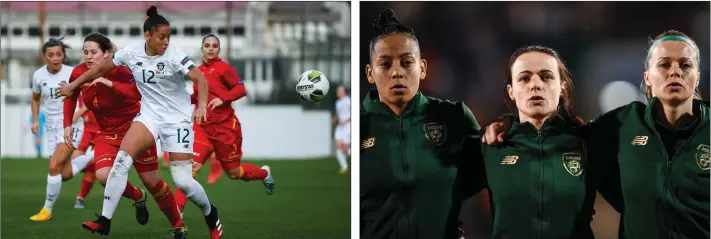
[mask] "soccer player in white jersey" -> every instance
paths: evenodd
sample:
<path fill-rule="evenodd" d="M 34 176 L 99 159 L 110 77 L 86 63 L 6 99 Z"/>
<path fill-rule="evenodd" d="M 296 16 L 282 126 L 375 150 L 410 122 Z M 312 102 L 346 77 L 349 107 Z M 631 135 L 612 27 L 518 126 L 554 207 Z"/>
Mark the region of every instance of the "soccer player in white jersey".
<path fill-rule="evenodd" d="M 43 66 L 34 72 L 32 82 L 32 89 L 33 95 L 31 107 L 33 121 L 31 130 L 34 135 L 39 134 L 39 116 L 40 100 L 42 101 L 46 119 L 46 130 L 51 156 L 49 163 L 49 173 L 47 179 L 47 183 L 45 203 L 40 212 L 30 217 L 31 221 L 45 221 L 52 218 L 52 209 L 61 190 L 62 182 L 70 179 L 81 171 L 93 158 L 92 154 L 75 153 L 76 158 L 67 163 L 74 150 L 65 143 L 63 121 L 63 97 L 56 97 L 55 90 L 60 86 L 67 83 L 73 68 L 63 64 L 65 57 L 65 51 L 68 46 L 62 43 L 61 39 L 51 39 L 43 45 L 42 52 L 47 64 Z M 83 120 L 73 125 L 78 130 L 83 129 Z M 77 134 L 72 140 L 76 142 L 80 141 L 81 134 Z"/>
<path fill-rule="evenodd" d="M 347 94 L 344 86 L 339 86 L 337 89 L 337 95 L 338 99 L 336 103 L 336 113 L 338 125 L 335 129 L 334 137 L 336 144 L 336 157 L 341 168 L 339 173 L 344 174 L 348 171 L 348 163 L 346 158 L 346 154 L 350 155 L 350 148 L 351 126 L 350 121 L 351 99 Z"/>
<path fill-rule="evenodd" d="M 198 121 L 205 120 L 208 95 L 208 84 L 203 74 L 183 51 L 169 42 L 171 30 L 169 22 L 162 16 L 158 14 L 155 6 L 151 6 L 147 12 L 147 17 L 143 27 L 145 40 L 134 43 L 121 49 L 113 55 L 113 61 L 104 61 L 98 66 L 88 71 L 74 81 L 57 90 L 58 96 L 69 96 L 81 85 L 120 65 L 128 66 L 136 80 L 137 86 L 142 98 L 140 111 L 122 142 L 106 186 L 102 214 L 96 222 L 103 226 L 92 231 L 100 232 L 106 228 L 110 228 L 110 220 L 116 208 L 121 194 L 127 182 L 129 170 L 134 158 L 154 144 L 157 139 L 161 139 L 161 148 L 170 154 L 172 177 L 177 187 L 194 203 L 200 208 L 204 215 L 212 238 L 221 238 L 222 226 L 219 220 L 216 207 L 210 203 L 203 187 L 192 177 L 193 133 L 190 98 L 185 85 L 185 75 L 198 86 L 198 107 L 192 114 L 192 119 Z"/>

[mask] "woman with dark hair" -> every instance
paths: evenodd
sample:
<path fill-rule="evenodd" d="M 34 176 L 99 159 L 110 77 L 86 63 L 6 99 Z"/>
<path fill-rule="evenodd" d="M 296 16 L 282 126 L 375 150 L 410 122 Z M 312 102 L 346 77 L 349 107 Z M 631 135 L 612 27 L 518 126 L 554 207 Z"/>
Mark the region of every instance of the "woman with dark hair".
<path fill-rule="evenodd" d="M 81 85 L 82 98 L 78 98 L 76 94 L 66 98 L 64 106 L 65 110 L 64 122 L 66 126 L 72 119 L 72 115 L 66 112 L 74 112 L 77 100 L 82 101 L 87 108 L 95 115 L 99 130 L 95 140 L 95 156 L 94 171 L 85 173 L 94 173 L 102 186 L 106 185 L 114 159 L 119 150 L 122 136 L 126 134 L 135 116 L 140 110 L 140 94 L 136 87 L 135 82 L 131 82 L 133 76 L 128 68 L 121 66 L 96 79 L 92 84 Z M 182 220 L 170 188 L 161 178 L 158 172 L 157 151 L 155 145 L 141 154 L 136 160 L 134 165 L 143 183 L 153 196 L 159 207 L 171 222 L 173 238 L 186 238 L 187 230 Z M 74 68 L 70 83 L 85 72 L 96 67 L 109 58 L 113 45 L 107 37 L 99 33 L 91 33 L 85 37 L 83 49 L 85 62 Z M 148 223 L 148 212 L 146 208 L 147 193 L 142 190 L 136 191 L 128 181 L 122 196 L 134 199 L 138 199 L 134 204 L 137 210 L 137 219 L 141 225 Z M 67 127 L 65 134 L 72 135 L 72 127 Z"/>
<path fill-rule="evenodd" d="M 74 68 L 64 64 L 66 57 L 66 49 L 70 48 L 59 39 L 51 39 L 42 46 L 42 54 L 47 64 L 39 68 L 33 73 L 32 86 L 32 102 L 31 106 L 32 116 L 32 133 L 36 135 L 39 133 L 39 117 L 40 103 L 42 101 L 46 118 L 45 125 L 51 156 L 49 162 L 45 203 L 40 212 L 30 217 L 31 221 L 44 221 L 52 219 L 52 209 L 61 191 L 62 181 L 69 180 L 82 171 L 94 156 L 91 152 L 85 154 L 84 151 L 79 151 L 72 147 L 72 142 L 78 143 L 81 139 L 82 134 L 73 134 L 65 137 L 62 125 L 63 119 L 63 98 L 56 97 L 55 90 L 62 85 L 67 83 Z M 84 126 L 83 119 L 68 126 L 81 130 Z M 65 143 L 65 139 L 68 139 L 69 144 Z"/>
<path fill-rule="evenodd" d="M 589 156 L 581 128 L 583 123 L 572 110 L 571 95 L 573 84 L 571 75 L 557 53 L 553 49 L 540 46 L 530 46 L 518 49 L 511 57 L 508 65 L 509 77 L 506 84 L 507 103 L 514 113 L 510 118 L 512 125 L 506 133 L 507 143 L 495 146 L 482 146 L 482 152 L 494 221 L 492 238 L 594 238 L 590 225 L 592 218 L 595 193 L 586 163 Z M 472 147 L 478 147 L 480 142 L 476 142 Z"/>
<path fill-rule="evenodd" d="M 469 190 L 480 185 L 461 186 L 461 182 L 471 183 L 477 180 L 458 180 L 463 175 L 458 169 L 467 160 L 471 159 L 470 152 L 461 148 L 465 141 L 478 141 L 479 126 L 468 107 L 460 101 L 455 102 L 428 97 L 419 91 L 419 84 L 427 75 L 427 61 L 422 58 L 419 44 L 413 30 L 401 24 L 391 9 L 379 14 L 374 24 L 375 36 L 370 43 L 370 62 L 366 67 L 367 80 L 377 87 L 362 100 L 361 117 L 361 174 L 360 178 L 361 220 L 361 238 L 458 238 L 458 217 L 465 189 Z"/>
<path fill-rule="evenodd" d="M 71 96 L 78 87 L 121 65 L 127 66 L 136 78 L 136 83 L 141 96 L 140 110 L 122 141 L 114 163 L 105 190 L 102 214 L 95 222 L 84 222 L 84 228 L 105 235 L 109 233 L 111 219 L 117 206 L 121 193 L 126 186 L 131 164 L 144 152 L 155 145 L 156 140 L 160 138 L 162 150 L 170 153 L 171 173 L 176 186 L 193 202 L 200 208 L 208 225 L 211 238 L 221 238 L 222 228 L 216 207 L 210 203 L 203 187 L 192 177 L 193 133 L 191 119 L 198 122 L 206 120 L 206 114 L 208 94 L 208 84 L 205 77 L 185 53 L 175 45 L 170 43 L 171 28 L 167 19 L 159 15 L 155 6 L 148 8 L 146 20 L 143 27 L 145 40 L 139 41 L 121 49 L 113 55 L 112 61 L 104 61 L 96 67 L 84 73 L 71 83 L 57 90 L 59 96 Z M 193 111 L 190 102 L 190 97 L 185 88 L 185 76 L 199 87 L 197 109 Z"/>
<path fill-rule="evenodd" d="M 230 179 L 248 181 L 258 180 L 264 183 L 267 195 L 272 195 L 274 187 L 274 182 L 269 166 L 258 167 L 249 163 L 242 163 L 242 136 L 241 125 L 231 104 L 248 94 L 242 80 L 232 66 L 225 62 L 219 57 L 220 49 L 220 42 L 218 37 L 213 34 L 209 34 L 203 37 L 201 49 L 203 57 L 203 63 L 198 67 L 208 80 L 210 86 L 207 121 L 194 123 L 193 129 L 195 133 L 194 158 L 192 166 L 193 175 L 197 174 L 210 155 L 214 152 L 222 167 Z M 185 207 L 187 198 L 178 190 L 176 199 L 181 210 Z M 191 96 L 191 101 L 196 104 L 199 91 L 198 87 L 193 85 L 194 92 Z"/>
<path fill-rule="evenodd" d="M 651 41 L 645 63 L 643 89 L 648 98 L 648 103 L 634 102 L 604 114 L 587 125 L 587 141 L 602 146 L 597 151 L 604 156 L 592 158 L 591 163 L 596 178 L 605 180 L 598 185 L 597 189 L 621 215 L 620 236 L 627 238 L 709 238 L 709 178 L 710 159 L 709 148 L 709 103 L 698 99 L 697 91 L 700 80 L 700 64 L 699 49 L 693 40 L 680 31 L 665 31 Z M 508 120 L 504 119 L 487 126 L 486 136 L 481 139 L 490 144 L 505 143 L 508 138 L 501 135 L 507 127 Z"/>

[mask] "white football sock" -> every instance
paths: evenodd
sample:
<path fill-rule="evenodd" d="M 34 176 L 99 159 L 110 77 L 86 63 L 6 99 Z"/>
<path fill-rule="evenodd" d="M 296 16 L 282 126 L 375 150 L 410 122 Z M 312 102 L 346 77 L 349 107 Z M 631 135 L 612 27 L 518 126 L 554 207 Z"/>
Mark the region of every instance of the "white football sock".
<path fill-rule="evenodd" d="M 59 194 L 61 191 L 62 183 L 62 179 L 61 174 L 59 174 L 54 176 L 48 175 L 47 179 L 46 198 L 44 206 L 45 210 L 46 208 L 51 214 L 53 206 L 57 199 Z"/>
<path fill-rule="evenodd" d="M 345 170 L 348 169 L 348 165 L 346 159 L 345 152 L 344 154 L 343 150 L 340 149 L 336 151 L 336 157 L 338 161 L 341 168 Z"/>
<path fill-rule="evenodd" d="M 125 151 L 119 151 L 117 155 L 112 168 L 107 179 L 104 194 L 104 200 L 102 210 L 102 215 L 110 220 L 117 207 L 119 201 L 126 187 L 130 168 L 133 162 L 131 157 Z"/>
<path fill-rule="evenodd" d="M 183 161 L 171 161 L 170 164 L 172 177 L 176 185 L 184 194 L 192 202 L 199 207 L 205 216 L 209 215 L 211 210 L 211 206 L 205 191 L 203 187 L 192 177 L 192 160 L 187 160 Z"/>
<path fill-rule="evenodd" d="M 90 151 L 71 160 L 72 170 L 72 175 L 75 176 L 81 172 L 92 159 L 93 159 L 94 155 L 93 151 Z"/>

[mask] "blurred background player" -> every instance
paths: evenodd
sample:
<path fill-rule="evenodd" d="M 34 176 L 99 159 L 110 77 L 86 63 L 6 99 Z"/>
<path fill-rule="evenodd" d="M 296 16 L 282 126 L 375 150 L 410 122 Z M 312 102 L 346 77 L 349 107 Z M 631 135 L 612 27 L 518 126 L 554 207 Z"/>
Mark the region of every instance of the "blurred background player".
<path fill-rule="evenodd" d="M 203 37 L 201 49 L 203 56 L 203 63 L 198 67 L 205 76 L 209 83 L 209 98 L 207 121 L 194 123 L 193 128 L 195 135 L 193 171 L 193 175 L 197 174 L 209 156 L 214 153 L 230 179 L 249 181 L 254 180 L 261 180 L 264 184 L 268 195 L 273 194 L 274 183 L 269 166 L 263 166 L 259 168 L 252 164 L 241 163 L 242 156 L 242 136 L 241 125 L 231 104 L 248 94 L 242 80 L 234 69 L 220 58 L 220 42 L 218 37 L 213 34 L 209 34 Z M 176 190 L 176 200 L 182 212 L 185 205 L 186 199 L 180 192 Z M 192 103 L 196 103 L 200 92 L 196 85 L 192 85 L 194 92 L 191 96 Z"/>
<path fill-rule="evenodd" d="M 46 117 L 43 110 L 42 112 L 41 109 L 38 113 L 38 120 L 39 128 L 36 135 L 35 133 L 34 136 L 34 145 L 37 159 L 38 158 L 42 158 L 42 146 L 46 129 Z M 31 126 L 35 121 L 32 112 L 30 112 L 30 115 L 29 120 Z"/>
<path fill-rule="evenodd" d="M 49 174 L 47 180 L 46 196 L 45 203 L 40 212 L 29 218 L 34 221 L 44 221 L 52 218 L 52 209 L 61 190 L 62 182 L 70 179 L 84 169 L 93 156 L 74 152 L 73 148 L 65 143 L 65 136 L 61 126 L 63 114 L 63 97 L 56 97 L 55 90 L 60 86 L 67 83 L 73 68 L 63 64 L 67 47 L 60 39 L 51 39 L 43 45 L 42 52 L 47 64 L 36 71 L 33 75 L 32 90 L 33 94 L 31 111 L 33 119 L 32 130 L 33 134 L 38 135 L 39 131 L 39 113 L 40 97 L 42 99 L 47 117 L 46 126 L 50 151 L 52 155 L 49 162 Z M 79 142 L 81 135 L 68 135 L 70 141 Z M 83 120 L 71 126 L 81 130 L 83 126 Z M 68 164 L 71 155 L 77 157 Z"/>
<path fill-rule="evenodd" d="M 139 111 L 139 101 L 141 96 L 133 82 L 133 77 L 126 67 L 118 67 L 90 83 L 81 86 L 82 100 L 89 109 L 94 112 L 100 132 L 97 137 L 96 146 L 96 176 L 103 185 L 108 184 L 108 175 L 123 138 L 131 125 L 134 117 Z M 154 145 L 137 157 L 134 166 L 144 184 L 149 190 L 173 227 L 172 231 L 174 238 L 185 238 L 187 230 L 180 217 L 169 187 L 160 177 L 158 173 L 157 151 Z M 79 76 L 88 71 L 97 67 L 109 57 L 112 44 L 108 38 L 98 33 L 92 33 L 86 36 L 83 48 L 86 63 L 77 66 L 72 74 L 71 83 Z M 134 187 L 127 181 L 122 195 L 134 200 L 137 221 L 142 225 L 147 223 L 148 213 L 146 206 L 147 193 Z M 110 227 L 106 226 L 100 227 L 94 222 L 90 222 L 84 225 L 85 228 L 106 235 L 110 232 Z M 75 104 L 72 102 L 80 99 L 75 94 L 66 99 L 65 108 Z M 69 115 L 64 115 L 66 121 Z"/>
<path fill-rule="evenodd" d="M 120 66 L 128 66 L 132 71 L 133 75 L 139 78 L 136 82 L 141 96 L 140 111 L 135 117 L 121 144 L 111 171 L 112 177 L 108 178 L 104 193 L 104 199 L 102 213 L 96 221 L 82 223 L 85 229 L 105 235 L 110 231 L 111 219 L 118 205 L 121 193 L 126 189 L 130 167 L 135 162 L 141 164 L 139 156 L 146 150 L 155 147 L 156 140 L 160 139 L 162 150 L 170 153 L 171 173 L 176 186 L 182 190 L 190 200 L 200 207 L 208 226 L 211 238 L 221 238 L 222 228 L 216 207 L 210 203 L 203 187 L 192 176 L 193 140 L 192 120 L 199 122 L 206 120 L 208 85 L 205 77 L 185 53 L 174 44 L 170 44 L 171 27 L 169 21 L 159 14 L 155 6 L 151 6 L 146 13 L 148 17 L 143 26 L 145 40 L 135 42 L 113 54 L 113 61 L 103 61 L 96 67 L 85 72 L 75 80 L 57 90 L 58 96 L 72 96 L 74 90 L 95 78 Z M 199 86 L 197 109 L 191 114 L 190 97 L 185 88 L 185 76 Z M 154 156 L 156 168 L 158 162 Z"/>
<path fill-rule="evenodd" d="M 334 134 L 334 138 L 336 145 L 336 157 L 340 166 L 340 173 L 343 174 L 347 173 L 348 169 L 348 164 L 346 154 L 350 155 L 351 124 L 350 123 L 351 100 L 347 93 L 346 88 L 342 85 L 337 88 L 336 94 L 338 99 L 336 103 L 336 116 L 334 120 L 337 125 Z"/>

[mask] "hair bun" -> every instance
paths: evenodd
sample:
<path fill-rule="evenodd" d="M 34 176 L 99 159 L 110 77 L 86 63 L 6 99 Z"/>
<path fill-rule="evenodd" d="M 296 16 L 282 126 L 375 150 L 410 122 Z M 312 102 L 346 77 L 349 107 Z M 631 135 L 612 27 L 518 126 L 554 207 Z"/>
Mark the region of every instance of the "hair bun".
<path fill-rule="evenodd" d="M 150 6 L 150 7 L 147 11 L 146 13 L 148 17 L 158 16 L 156 15 L 158 15 L 157 8 L 156 6 Z"/>
<path fill-rule="evenodd" d="M 388 31 L 388 29 L 393 27 L 397 28 L 398 25 L 400 25 L 400 22 L 392 9 L 387 9 L 379 14 L 374 23 L 373 26 L 377 34 L 378 33 L 383 33 Z"/>

